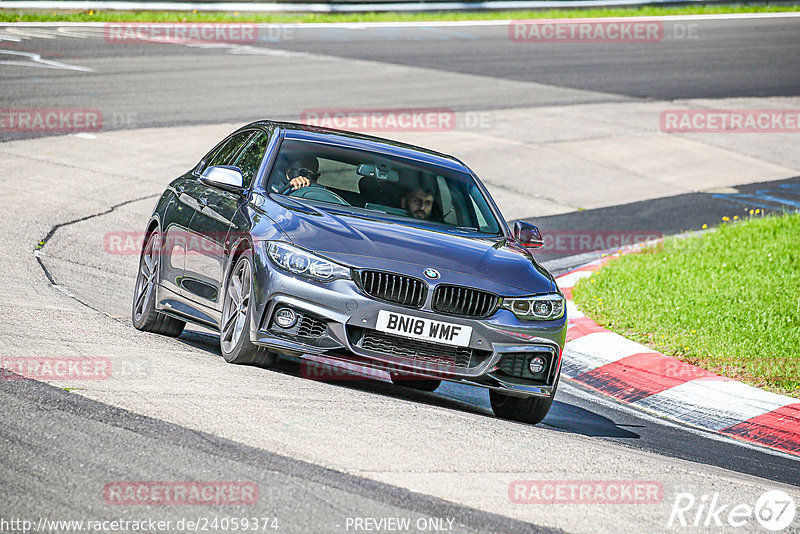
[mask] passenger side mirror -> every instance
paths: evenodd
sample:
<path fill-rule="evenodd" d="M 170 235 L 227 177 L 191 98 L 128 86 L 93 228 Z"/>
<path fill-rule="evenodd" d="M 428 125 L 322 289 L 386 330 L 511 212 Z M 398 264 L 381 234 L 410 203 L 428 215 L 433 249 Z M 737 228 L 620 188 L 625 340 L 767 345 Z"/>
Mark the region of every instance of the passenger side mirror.
<path fill-rule="evenodd" d="M 238 167 L 230 166 L 211 166 L 206 168 L 200 177 L 201 181 L 209 185 L 233 192 L 241 193 L 243 188 L 243 177 L 241 171 Z"/>
<path fill-rule="evenodd" d="M 538 227 L 534 225 L 520 221 L 516 221 L 514 226 L 513 235 L 514 239 L 522 246 L 530 248 L 543 248 L 544 242 Z"/>

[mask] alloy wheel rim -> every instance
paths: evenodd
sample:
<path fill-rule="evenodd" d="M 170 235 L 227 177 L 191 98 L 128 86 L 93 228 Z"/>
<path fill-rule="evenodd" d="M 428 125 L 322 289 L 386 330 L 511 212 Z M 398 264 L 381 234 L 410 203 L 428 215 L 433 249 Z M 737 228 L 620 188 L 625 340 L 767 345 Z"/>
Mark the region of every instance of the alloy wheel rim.
<path fill-rule="evenodd" d="M 251 269 L 249 261 L 243 259 L 236 267 L 228 285 L 225 297 L 225 303 L 223 307 L 223 318 L 221 330 L 222 349 L 226 353 L 230 354 L 238 344 L 245 330 L 250 301 L 251 285 Z"/>
<path fill-rule="evenodd" d="M 134 317 L 138 322 L 142 318 L 146 311 L 147 304 L 150 300 L 154 290 L 159 263 L 160 237 L 159 233 L 154 233 L 147 242 L 140 264 L 140 268 L 137 279 L 137 284 L 135 294 L 134 313 Z"/>

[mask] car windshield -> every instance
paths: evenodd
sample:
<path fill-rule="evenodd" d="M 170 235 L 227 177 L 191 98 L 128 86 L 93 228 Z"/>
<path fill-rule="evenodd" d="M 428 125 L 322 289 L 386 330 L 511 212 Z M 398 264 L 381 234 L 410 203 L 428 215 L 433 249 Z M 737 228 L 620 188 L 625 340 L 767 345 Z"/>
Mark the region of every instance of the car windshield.
<path fill-rule="evenodd" d="M 470 174 L 411 159 L 346 147 L 296 140 L 284 140 L 267 185 L 269 191 L 315 202 L 330 204 L 355 215 L 390 219 L 394 222 L 443 226 L 462 231 L 499 235 L 501 228 L 484 195 Z"/>

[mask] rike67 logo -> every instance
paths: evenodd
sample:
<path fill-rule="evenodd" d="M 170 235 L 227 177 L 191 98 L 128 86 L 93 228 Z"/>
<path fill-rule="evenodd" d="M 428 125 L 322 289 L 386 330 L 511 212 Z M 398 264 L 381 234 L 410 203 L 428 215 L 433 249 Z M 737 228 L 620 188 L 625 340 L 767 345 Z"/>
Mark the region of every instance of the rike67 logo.
<path fill-rule="evenodd" d="M 719 493 L 705 494 L 698 499 L 691 493 L 677 493 L 667 524 L 667 528 L 684 527 L 697 527 L 712 528 L 716 527 L 735 528 L 744 527 L 749 530 L 756 529 L 756 522 L 769 531 L 781 531 L 790 526 L 794 520 L 796 513 L 796 505 L 792 497 L 780 490 L 770 490 L 761 495 L 753 506 L 747 503 L 733 503 L 721 501 Z"/>

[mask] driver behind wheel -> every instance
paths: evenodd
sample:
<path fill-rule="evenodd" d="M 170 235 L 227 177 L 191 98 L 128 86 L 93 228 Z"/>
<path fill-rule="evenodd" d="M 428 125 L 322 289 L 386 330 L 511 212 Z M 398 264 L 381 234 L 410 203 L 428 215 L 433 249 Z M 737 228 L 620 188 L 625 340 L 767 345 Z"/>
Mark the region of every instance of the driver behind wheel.
<path fill-rule="evenodd" d="M 291 187 L 295 190 L 308 186 L 316 182 L 320 175 L 319 171 L 319 164 L 316 157 L 307 155 L 300 155 L 291 159 L 286 170 L 286 179 Z"/>

